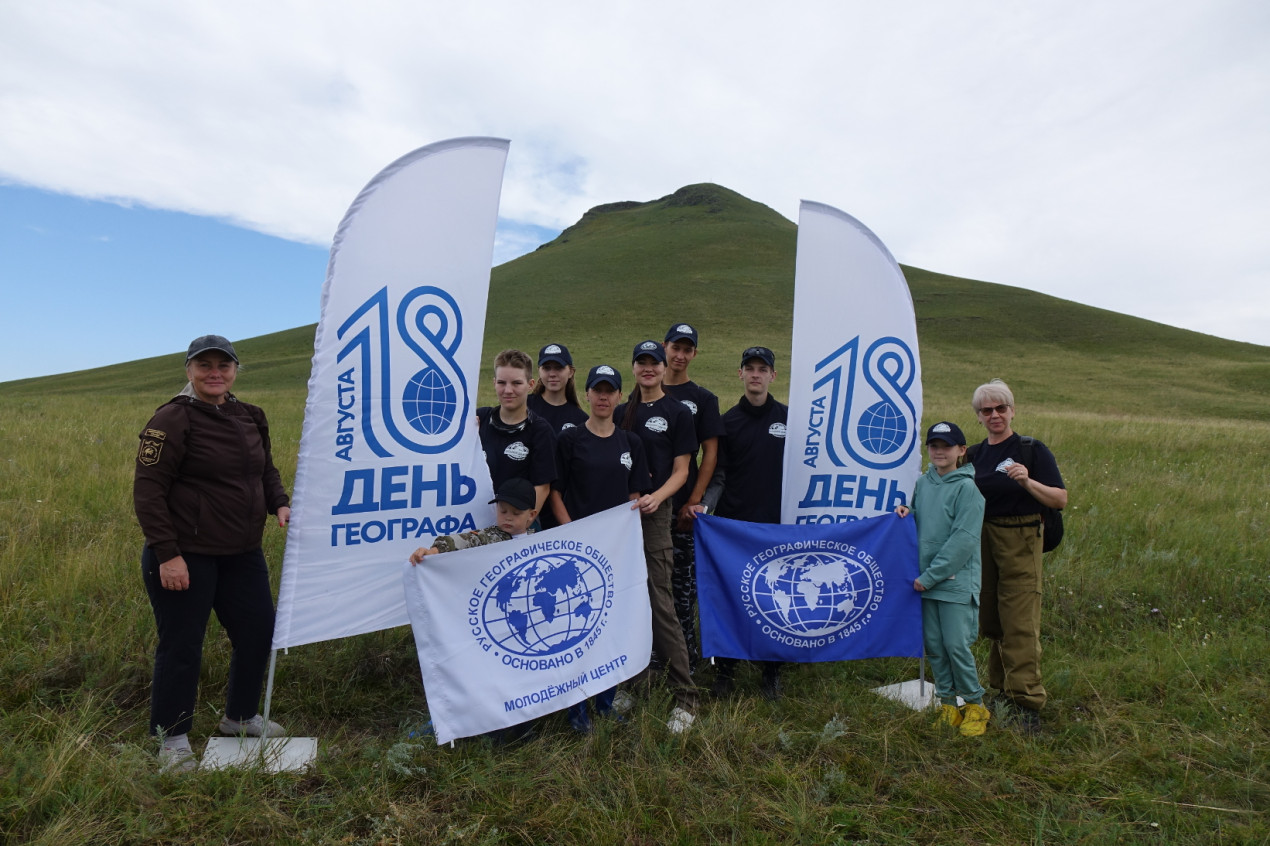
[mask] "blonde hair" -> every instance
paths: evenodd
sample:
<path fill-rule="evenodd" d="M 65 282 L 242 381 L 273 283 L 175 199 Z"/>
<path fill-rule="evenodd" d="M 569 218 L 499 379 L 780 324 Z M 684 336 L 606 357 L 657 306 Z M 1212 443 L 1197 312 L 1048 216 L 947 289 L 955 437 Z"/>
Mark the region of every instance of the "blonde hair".
<path fill-rule="evenodd" d="M 995 403 L 1003 403 L 1011 408 L 1015 406 L 1014 396 L 1007 384 L 1002 379 L 994 379 L 976 388 L 972 397 L 972 408 L 976 413 L 986 402 Z"/>

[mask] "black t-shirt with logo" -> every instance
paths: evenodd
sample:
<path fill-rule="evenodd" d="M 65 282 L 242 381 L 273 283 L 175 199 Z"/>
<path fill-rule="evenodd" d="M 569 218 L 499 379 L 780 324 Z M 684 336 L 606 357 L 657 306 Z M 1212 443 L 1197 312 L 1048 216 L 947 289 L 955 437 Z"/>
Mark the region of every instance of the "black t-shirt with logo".
<path fill-rule="evenodd" d="M 691 381 L 675 385 L 662 384 L 665 393 L 684 404 L 692 414 L 695 434 L 698 446 L 711 438 L 718 438 L 723 434 L 724 429 L 720 415 L 718 398 L 711 391 Z M 672 502 L 676 514 L 687 501 L 698 479 L 698 466 L 695 448 L 690 458 L 688 479 L 676 494 Z"/>
<path fill-rule="evenodd" d="M 1006 461 L 1023 463 L 1023 449 L 1019 436 L 1016 432 L 999 444 L 991 445 L 985 440 L 977 446 L 974 458 L 975 482 L 985 500 L 985 518 L 1039 514 L 1042 506 L 1019 484 L 1005 475 Z M 1032 465 L 1028 467 L 1030 477 L 1047 486 L 1066 489 L 1053 453 L 1043 444 L 1034 440 L 1032 448 Z"/>
<path fill-rule="evenodd" d="M 559 406 L 551 405 L 539 394 L 530 394 L 527 399 L 527 405 L 529 410 L 546 420 L 557 436 L 567 429 L 584 425 L 588 418 L 588 414 L 580 408 L 567 402 Z"/>
<path fill-rule="evenodd" d="M 667 395 L 653 402 L 646 403 L 633 398 L 615 410 L 613 420 L 623 428 L 628 406 L 635 404 L 634 420 L 629 430 L 638 436 L 642 443 L 652 480 L 652 490 L 657 490 L 665 484 L 672 473 L 674 460 L 678 455 L 694 455 L 698 445 L 695 434 L 692 415 L 688 408 L 679 401 Z"/>
<path fill-rule="evenodd" d="M 527 479 L 532 485 L 550 484 L 555 478 L 555 436 L 550 424 L 530 410 L 525 420 L 514 426 L 505 425 L 498 416 L 498 407 L 481 407 L 476 412 L 480 422 L 479 435 L 495 491 L 508 479 L 518 477 Z"/>
<path fill-rule="evenodd" d="M 560 493 L 571 519 L 576 520 L 629 501 L 631 493 L 641 494 L 653 490 L 641 440 L 631 433 L 617 429 L 608 437 L 597 436 L 583 425 L 565 430 L 559 436 L 556 447 L 557 475 L 553 488 Z"/>

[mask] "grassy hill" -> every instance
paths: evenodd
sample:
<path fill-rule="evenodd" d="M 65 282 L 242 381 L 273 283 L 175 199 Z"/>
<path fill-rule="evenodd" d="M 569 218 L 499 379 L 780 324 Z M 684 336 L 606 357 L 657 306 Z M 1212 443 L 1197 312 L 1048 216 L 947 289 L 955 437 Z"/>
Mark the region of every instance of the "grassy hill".
<path fill-rule="evenodd" d="M 626 367 L 631 346 L 646 337 L 660 338 L 672 321 L 693 320 L 701 331 L 701 353 L 694 367 L 696 379 L 727 398 L 732 392 L 737 353 L 753 343 L 765 343 L 778 353 L 778 369 L 789 361 L 796 226 L 771 209 L 717 185 L 701 183 L 650 202 L 621 202 L 595 207 L 553 241 L 493 270 L 484 361 L 505 347 L 520 347 L 532 353 L 550 340 L 568 344 L 581 368 L 602 360 Z M 1270 349 L 1171 327 L 1010 286 L 952 277 L 913 267 L 903 267 L 916 307 L 928 409 L 942 417 L 966 410 L 972 387 L 991 377 L 1005 378 L 1028 405 L 1049 409 L 1076 408 L 1114 414 L 1236 418 L 1270 421 Z M 180 358 L 176 355 L 6 384 L 12 395 L 74 392 L 103 384 L 164 399 L 180 376 Z M 309 374 L 313 325 L 242 341 L 240 353 L 249 366 L 242 390 L 303 388 Z M 488 379 L 483 379 L 482 394 L 489 400 Z"/>
<path fill-rule="evenodd" d="M 888 659 L 789 667 L 785 697 L 773 704 L 752 695 L 757 679 L 743 668 L 738 698 L 704 703 L 692 731 L 679 738 L 665 732 L 668 698 L 653 696 L 622 724 L 605 723 L 584 739 L 555 717 L 540 722 L 538 739 L 511 749 L 470 740 L 451 750 L 411 734 L 426 717 L 413 641 L 405 628 L 307 646 L 279 657 L 272 715 L 297 735 L 321 738 L 321 759 L 303 776 L 211 771 L 178 778 L 157 775 L 146 723 L 155 625 L 137 572 L 141 537 L 132 513 L 131 479 L 138 434 L 153 409 L 183 384 L 180 354 L 7 384 L 0 393 L 0 742 L 0 843 L 760 843 L 1270 843 L 1270 577 L 1270 507 L 1263 467 L 1270 430 L 1270 349 L 1213 338 L 1015 288 L 904 268 L 917 308 L 927 416 L 951 418 L 977 433 L 968 398 L 975 385 L 997 375 L 1013 384 L 1019 403 L 1018 429 L 1053 445 L 1071 495 L 1064 546 L 1045 558 L 1043 666 L 1050 698 L 1040 736 L 1021 735 L 998 710 L 986 736 L 973 742 L 931 729 L 930 716 L 874 696 L 870 688 L 915 677 L 916 661 Z M 687 318 L 703 332 L 694 377 L 732 403 L 738 352 L 765 342 L 788 364 L 796 227 L 775 212 L 718 186 L 695 184 L 656 201 L 598 206 L 549 244 L 493 271 L 485 360 L 504 347 L 566 342 L 582 366 L 604 360 L 625 368 L 633 344 Z M 237 342 L 245 364 L 235 388 L 269 412 L 277 463 L 288 484 L 294 475 L 314 326 Z M 193 742 L 199 752 L 223 705 L 228 646 L 215 622 L 208 636 Z M 269 525 L 264 546 L 276 579 L 286 535 Z"/>

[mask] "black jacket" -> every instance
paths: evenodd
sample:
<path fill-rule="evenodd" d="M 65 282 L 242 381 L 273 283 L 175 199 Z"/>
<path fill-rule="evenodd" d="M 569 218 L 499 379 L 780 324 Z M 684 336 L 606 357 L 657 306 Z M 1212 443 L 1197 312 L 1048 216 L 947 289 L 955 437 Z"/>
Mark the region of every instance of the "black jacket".
<path fill-rule="evenodd" d="M 231 393 L 222 405 L 212 405 L 190 396 L 178 396 L 159 408 L 141 434 L 134 476 L 134 508 L 148 546 L 152 547 L 160 563 L 187 552 L 215 555 L 241 553 L 261 546 L 265 516 L 290 503 L 273 461 L 266 417 L 259 407 L 239 401 Z"/>

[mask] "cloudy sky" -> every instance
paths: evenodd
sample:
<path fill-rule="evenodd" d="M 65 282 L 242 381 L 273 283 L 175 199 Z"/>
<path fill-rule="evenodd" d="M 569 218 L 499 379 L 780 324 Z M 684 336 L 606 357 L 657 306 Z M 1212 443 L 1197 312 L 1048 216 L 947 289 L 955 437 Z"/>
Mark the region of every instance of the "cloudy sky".
<path fill-rule="evenodd" d="M 718 182 L 795 219 L 801 198 L 835 205 L 872 227 L 901 262 L 951 274 L 1011 284 L 1220 336 L 1270 345 L 1270 5 L 1261 0 L 1070 2 L 660 2 L 346 2 L 3 0 L 0 4 L 0 346 L 8 366 L 0 381 L 174 352 L 207 330 L 241 338 L 315 322 L 330 238 L 353 197 L 385 164 L 421 145 L 456 136 L 489 135 L 512 140 L 502 199 L 498 262 L 530 250 L 601 202 L 654 199 L 692 182 Z"/>

